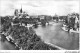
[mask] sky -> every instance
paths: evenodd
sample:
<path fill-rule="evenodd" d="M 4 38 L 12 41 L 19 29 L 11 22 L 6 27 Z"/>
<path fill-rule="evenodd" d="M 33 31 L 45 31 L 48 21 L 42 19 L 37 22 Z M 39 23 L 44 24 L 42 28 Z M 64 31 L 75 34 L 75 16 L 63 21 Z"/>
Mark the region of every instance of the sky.
<path fill-rule="evenodd" d="M 54 14 L 61 15 L 66 15 L 70 13 L 77 12 L 75 13 L 79 13 L 79 0 L 0 0 L 0 16 L 11 15 L 15 14 L 14 13 L 15 8 L 16 9 L 20 9 L 21 8 L 21 4 L 22 6 L 23 11 L 25 11 L 30 15 L 56 15 Z"/>

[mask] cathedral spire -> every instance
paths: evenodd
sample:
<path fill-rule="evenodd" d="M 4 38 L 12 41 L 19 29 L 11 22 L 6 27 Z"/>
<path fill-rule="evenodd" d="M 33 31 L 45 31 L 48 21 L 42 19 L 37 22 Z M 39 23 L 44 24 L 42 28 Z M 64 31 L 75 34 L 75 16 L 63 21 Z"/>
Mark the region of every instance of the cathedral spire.
<path fill-rule="evenodd" d="M 21 6 L 20 13 L 22 13 L 22 4 Z"/>

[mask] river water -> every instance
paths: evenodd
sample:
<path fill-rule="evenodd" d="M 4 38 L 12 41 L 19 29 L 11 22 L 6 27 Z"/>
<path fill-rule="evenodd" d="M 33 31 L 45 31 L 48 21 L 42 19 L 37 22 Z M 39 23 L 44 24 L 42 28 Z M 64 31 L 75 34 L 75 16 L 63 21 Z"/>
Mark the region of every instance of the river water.
<path fill-rule="evenodd" d="M 74 32 L 69 33 L 66 31 L 65 31 L 61 28 L 63 24 L 63 22 L 58 22 L 60 23 L 55 23 L 48 25 L 44 27 L 40 26 L 39 27 L 34 29 L 35 30 L 37 35 L 40 36 L 43 41 L 53 44 L 65 49 L 71 50 L 75 49 L 79 49 L 79 34 L 77 33 L 72 33 Z"/>

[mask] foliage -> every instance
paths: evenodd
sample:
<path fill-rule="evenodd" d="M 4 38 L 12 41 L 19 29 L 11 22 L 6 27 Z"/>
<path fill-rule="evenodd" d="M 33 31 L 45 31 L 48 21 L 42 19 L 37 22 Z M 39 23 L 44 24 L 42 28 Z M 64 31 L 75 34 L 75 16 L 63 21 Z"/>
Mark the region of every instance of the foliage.
<path fill-rule="evenodd" d="M 4 31 L 7 32 L 7 35 L 12 37 L 12 40 L 13 42 L 16 43 L 17 47 L 19 47 L 21 49 L 22 48 L 23 50 L 49 50 L 53 48 L 52 46 L 51 47 L 45 43 L 43 42 L 39 36 L 37 36 L 37 35 L 31 26 L 29 29 L 27 27 L 24 26 L 20 26 L 20 25 L 13 25 L 13 26 L 11 26 L 11 22 L 14 22 L 12 20 L 11 21 L 9 21 L 10 19 L 5 19 L 5 18 L 2 18 L 3 22 L 2 22 L 2 31 L 4 32 Z M 15 22 L 17 20 L 18 21 L 17 23 L 19 23 L 18 19 L 14 19 Z M 20 19 L 19 20 L 20 20 Z M 24 21 L 25 22 L 25 21 Z M 15 23 L 16 23 L 16 22 Z M 52 47 L 52 48 L 51 48 Z"/>

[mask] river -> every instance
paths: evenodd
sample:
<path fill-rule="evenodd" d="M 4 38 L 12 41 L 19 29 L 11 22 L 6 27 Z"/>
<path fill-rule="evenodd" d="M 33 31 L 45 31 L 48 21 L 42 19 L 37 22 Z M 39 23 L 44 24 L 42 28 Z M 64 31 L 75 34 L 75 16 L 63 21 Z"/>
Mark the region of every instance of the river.
<path fill-rule="evenodd" d="M 63 22 L 58 22 L 60 23 L 55 23 L 48 25 L 44 27 L 40 26 L 39 27 L 34 29 L 35 30 L 37 35 L 40 36 L 43 41 L 56 45 L 62 48 L 70 50 L 79 49 L 79 34 L 77 33 L 72 33 L 74 32 L 69 33 L 66 31 L 65 31 L 61 28 L 63 24 Z"/>

